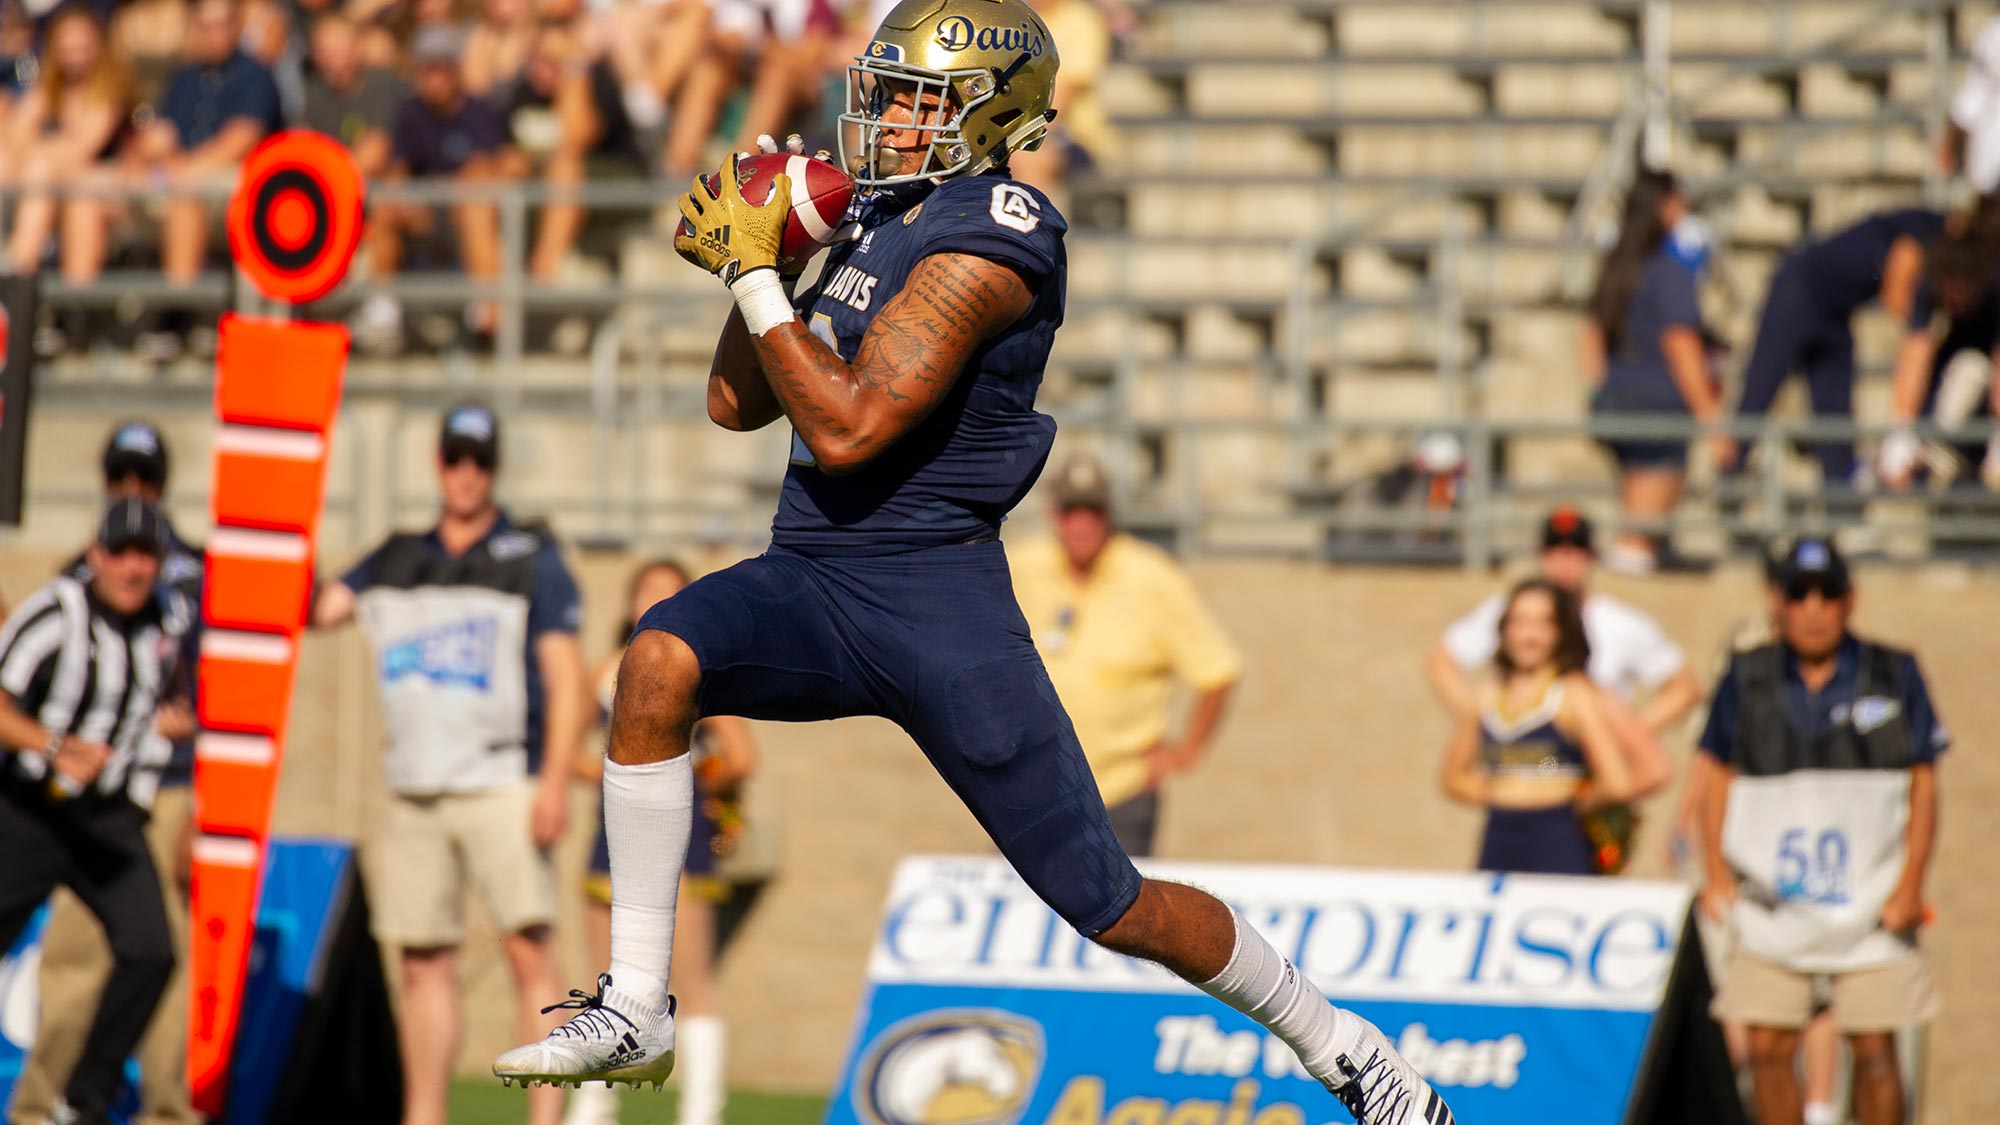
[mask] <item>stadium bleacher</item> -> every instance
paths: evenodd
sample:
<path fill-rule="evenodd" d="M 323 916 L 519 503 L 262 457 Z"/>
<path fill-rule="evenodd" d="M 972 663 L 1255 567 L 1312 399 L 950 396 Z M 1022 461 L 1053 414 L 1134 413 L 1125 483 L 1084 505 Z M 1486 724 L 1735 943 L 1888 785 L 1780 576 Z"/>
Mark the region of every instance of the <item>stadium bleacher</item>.
<path fill-rule="evenodd" d="M 1399 463 L 1415 422 L 1585 422 L 1585 391 L 1575 374 L 1575 280 L 1604 216 L 1582 213 L 1614 139 L 1645 98 L 1647 5 L 1634 1 L 1153 0 L 1100 90 L 1120 144 L 1066 186 L 1072 216 L 1070 313 L 1043 401 L 1137 472 L 1136 507 L 1185 546 L 1311 548 L 1349 513 L 1304 500 Z M 1941 198 L 1927 134 L 1969 37 L 1995 6 L 1908 0 L 1823 0 L 1750 5 L 1684 1 L 1664 6 L 1675 164 L 1723 235 L 1714 312 L 1724 338 L 1746 343 L 1763 284 L 1784 246 L 1883 203 Z M 679 264 L 657 207 L 621 211 L 614 276 L 584 287 L 528 284 L 511 268 L 499 285 L 531 302 L 503 327 L 494 357 L 459 353 L 354 362 L 343 457 L 408 440 L 403 428 L 439 395 L 483 393 L 505 405 L 536 401 L 520 440 L 561 464 L 577 419 L 595 419 L 581 448 L 612 448 L 602 473 L 520 474 L 517 503 L 556 515 L 611 510 L 581 531 L 631 542 L 702 532 L 754 542 L 783 437 L 717 440 L 699 427 L 697 385 L 722 303 L 711 282 Z M 101 348 L 48 365 L 50 426 L 97 427 L 101 406 L 153 410 L 200 431 L 200 362 L 162 371 Z M 1608 495 L 1610 468 L 1580 431 L 1566 437 L 1496 437 L 1495 524 L 1524 529 L 1536 495 L 1509 502 L 1510 486 L 1565 485 L 1578 495 Z M 83 516 L 86 472 L 45 443 L 37 455 L 36 489 L 76 518 L 28 534 L 62 539 Z M 51 300 L 104 304 L 158 297 L 157 275 L 115 273 L 85 290 L 51 286 Z M 417 274 L 399 282 L 411 307 L 463 303 L 462 278 Z M 661 448 L 691 453 L 662 462 L 644 487 L 661 518 L 638 522 L 624 471 Z M 550 325 L 581 314 L 598 339 L 592 352 L 548 355 Z M 1872 323 L 1862 332 L 1865 368 L 1883 371 L 1893 335 Z M 179 295 L 221 304 L 229 293 L 219 272 Z M 1874 379 L 1862 392 L 1861 423 L 1880 422 L 1885 392 Z M 1381 427 L 1379 434 L 1334 433 L 1326 424 Z"/>

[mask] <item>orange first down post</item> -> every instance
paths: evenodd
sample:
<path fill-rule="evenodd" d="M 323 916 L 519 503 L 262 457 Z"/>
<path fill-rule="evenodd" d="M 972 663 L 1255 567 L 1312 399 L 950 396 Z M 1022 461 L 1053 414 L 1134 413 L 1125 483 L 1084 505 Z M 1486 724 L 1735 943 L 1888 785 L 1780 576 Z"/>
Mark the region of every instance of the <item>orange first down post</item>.
<path fill-rule="evenodd" d="M 214 531 L 208 545 L 199 677 L 200 732 L 196 744 L 196 826 L 191 897 L 189 1081 L 196 1107 L 213 1118 L 223 1113 L 299 645 L 306 618 L 331 427 L 338 407 L 349 338 L 343 326 L 224 315 L 219 330 L 212 502 Z M 337 285 L 352 258 L 360 227 L 362 182 L 343 147 L 317 134 L 290 132 L 271 137 L 248 157 L 228 213 L 231 248 L 243 273 L 270 299 L 303 304 Z"/>

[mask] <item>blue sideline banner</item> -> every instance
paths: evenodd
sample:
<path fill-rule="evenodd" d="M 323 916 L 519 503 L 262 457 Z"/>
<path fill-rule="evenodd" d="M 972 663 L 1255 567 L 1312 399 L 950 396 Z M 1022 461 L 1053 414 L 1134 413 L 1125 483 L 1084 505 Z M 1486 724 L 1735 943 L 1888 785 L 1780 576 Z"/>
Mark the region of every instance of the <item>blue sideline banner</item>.
<path fill-rule="evenodd" d="M 1337 1103 L 1298 1068 L 1292 1052 L 1258 1026 L 1155 967 L 1104 952 L 1068 930 L 998 859 L 922 857 L 900 865 L 870 959 L 867 990 L 827 1123 L 833 1125 L 1314 1125 L 1349 1120 Z M 1206 887 L 1231 903 L 1333 999 L 1375 1022 L 1446 1097 L 1461 1121 L 1482 1125 L 1617 1125 L 1626 1121 L 1677 962 L 1692 895 L 1683 885 L 1626 880 L 1424 873 L 1150 862 L 1146 874 Z"/>

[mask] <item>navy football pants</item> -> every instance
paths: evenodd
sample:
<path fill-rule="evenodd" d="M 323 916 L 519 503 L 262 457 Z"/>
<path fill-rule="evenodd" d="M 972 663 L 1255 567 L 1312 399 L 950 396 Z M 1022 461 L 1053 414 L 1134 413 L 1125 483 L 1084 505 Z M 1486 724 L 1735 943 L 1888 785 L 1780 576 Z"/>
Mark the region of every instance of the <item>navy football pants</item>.
<path fill-rule="evenodd" d="M 1002 544 L 983 542 L 864 557 L 808 556 L 780 547 L 699 580 L 646 612 L 637 627 L 675 634 L 691 647 L 702 670 L 699 713 L 781 721 L 811 721 L 863 715 L 889 718 L 907 731 L 1031 889 L 1081 933 L 1094 938 L 1118 920 L 1138 895 L 1140 876 L 1118 843 L 1078 740 L 1035 649 L 1015 599 Z"/>
<path fill-rule="evenodd" d="M 1810 288 L 1805 268 L 1797 258 L 1787 257 L 1772 280 L 1745 378 L 1739 414 L 1758 418 L 1766 413 L 1782 385 L 1794 370 L 1803 368 L 1813 415 L 1837 420 L 1852 419 L 1856 370 L 1855 345 L 1848 321 L 1821 309 Z M 1827 487 L 1844 487 L 1851 483 L 1857 459 L 1852 442 L 1826 442 L 1813 445 Z"/>

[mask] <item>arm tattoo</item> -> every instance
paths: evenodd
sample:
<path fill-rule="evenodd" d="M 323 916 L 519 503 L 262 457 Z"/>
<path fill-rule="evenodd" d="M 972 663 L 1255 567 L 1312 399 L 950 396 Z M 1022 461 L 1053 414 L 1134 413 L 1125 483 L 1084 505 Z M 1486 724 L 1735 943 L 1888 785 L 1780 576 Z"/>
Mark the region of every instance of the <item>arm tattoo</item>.
<path fill-rule="evenodd" d="M 1025 313 L 1034 298 L 1025 281 L 1008 266 L 964 255 L 937 254 L 920 261 L 903 288 L 873 321 L 851 365 L 795 321 L 755 339 L 756 353 L 775 396 L 805 442 L 816 454 L 832 448 L 871 457 L 924 419 L 952 387 L 977 347 Z"/>

